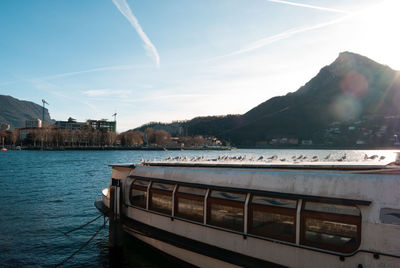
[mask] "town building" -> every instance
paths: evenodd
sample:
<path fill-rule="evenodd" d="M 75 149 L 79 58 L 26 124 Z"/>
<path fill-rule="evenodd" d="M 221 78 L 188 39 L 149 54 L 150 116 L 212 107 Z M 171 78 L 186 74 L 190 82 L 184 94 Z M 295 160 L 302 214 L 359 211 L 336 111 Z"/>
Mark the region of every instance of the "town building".
<path fill-rule="evenodd" d="M 106 119 L 103 119 L 99 120 L 87 120 L 87 122 L 86 122 L 90 129 L 103 130 L 107 131 L 108 132 L 115 132 L 116 130 L 116 122 L 114 121 L 109 121 Z"/>
<path fill-rule="evenodd" d="M 38 118 L 31 118 L 33 119 L 29 119 L 25 121 L 25 128 L 41 128 L 42 126 L 42 120 Z"/>
<path fill-rule="evenodd" d="M 3 131 L 7 131 L 11 129 L 11 125 L 9 124 L 2 123 L 1 125 L 0 123 L 0 130 Z"/>
<path fill-rule="evenodd" d="M 54 125 L 54 128 L 64 130 L 71 130 L 75 131 L 78 130 L 102 130 L 108 132 L 115 132 L 116 130 L 116 122 L 114 121 L 108 121 L 107 119 L 95 120 L 88 120 L 85 122 L 77 122 L 76 119 L 70 117 L 67 121 L 56 121 Z"/>
<path fill-rule="evenodd" d="M 54 125 L 54 128 L 64 130 L 83 130 L 87 128 L 87 124 L 84 122 L 77 122 L 76 119 L 69 117 L 67 121 L 56 121 Z"/>

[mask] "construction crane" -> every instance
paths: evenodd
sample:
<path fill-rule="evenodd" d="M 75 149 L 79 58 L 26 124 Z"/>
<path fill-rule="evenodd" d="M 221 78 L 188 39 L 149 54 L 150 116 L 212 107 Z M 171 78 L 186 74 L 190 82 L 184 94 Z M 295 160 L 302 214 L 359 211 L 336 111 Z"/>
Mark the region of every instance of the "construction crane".
<path fill-rule="evenodd" d="M 45 104 L 49 105 L 49 104 L 46 100 L 42 99 L 43 106 L 42 115 L 42 124 L 44 124 L 45 120 L 44 118 L 45 114 Z"/>
<path fill-rule="evenodd" d="M 116 132 L 116 119 L 117 113 L 115 112 L 112 116 L 114 117 L 115 127 L 115 134 Z"/>

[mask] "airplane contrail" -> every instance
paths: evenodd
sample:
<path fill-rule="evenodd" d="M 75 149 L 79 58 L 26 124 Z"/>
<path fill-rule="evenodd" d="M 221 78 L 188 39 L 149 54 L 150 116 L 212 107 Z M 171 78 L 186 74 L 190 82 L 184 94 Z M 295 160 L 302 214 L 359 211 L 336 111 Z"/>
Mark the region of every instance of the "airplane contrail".
<path fill-rule="evenodd" d="M 299 3 L 295 2 L 286 1 L 282 0 L 266 0 L 270 2 L 283 4 L 295 6 L 307 8 L 319 10 L 331 12 L 338 13 L 347 14 L 351 13 L 351 12 L 344 10 L 337 9 L 324 7 L 312 5 Z"/>
<path fill-rule="evenodd" d="M 150 65 L 146 66 L 147 65 L 113 65 L 115 66 L 110 66 L 94 68 L 90 69 L 72 72 L 61 73 L 52 75 L 50 75 L 43 77 L 38 77 L 41 79 L 50 79 L 61 78 L 66 77 L 79 75 L 89 73 L 106 71 L 119 70 L 124 70 L 135 69 L 146 68 L 150 67 Z"/>
<path fill-rule="evenodd" d="M 137 19 L 134 15 L 132 11 L 126 1 L 127 0 L 112 0 L 115 5 L 119 10 L 131 24 L 137 32 L 142 40 L 144 44 L 144 48 L 145 48 L 148 55 L 155 60 L 157 68 L 161 67 L 160 66 L 160 58 L 157 50 L 153 43 L 151 41 L 143 30 Z"/>
<path fill-rule="evenodd" d="M 339 23 L 351 17 L 350 15 L 337 19 L 310 26 L 305 27 L 301 28 L 296 28 L 274 35 L 261 39 L 250 44 L 238 50 L 232 52 L 223 56 L 217 57 L 210 60 L 215 60 L 223 58 L 241 54 L 252 51 L 270 44 L 290 37 L 297 34 L 306 32 L 322 28 Z"/>

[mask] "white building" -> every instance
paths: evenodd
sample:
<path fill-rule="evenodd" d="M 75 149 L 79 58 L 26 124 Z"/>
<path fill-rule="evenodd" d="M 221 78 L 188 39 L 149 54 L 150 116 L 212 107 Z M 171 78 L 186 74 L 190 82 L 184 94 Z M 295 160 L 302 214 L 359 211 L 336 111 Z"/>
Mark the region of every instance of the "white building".
<path fill-rule="evenodd" d="M 31 118 L 33 119 L 29 119 L 25 121 L 25 127 L 28 128 L 41 128 L 42 126 L 42 120 L 41 120 L 38 118 Z"/>

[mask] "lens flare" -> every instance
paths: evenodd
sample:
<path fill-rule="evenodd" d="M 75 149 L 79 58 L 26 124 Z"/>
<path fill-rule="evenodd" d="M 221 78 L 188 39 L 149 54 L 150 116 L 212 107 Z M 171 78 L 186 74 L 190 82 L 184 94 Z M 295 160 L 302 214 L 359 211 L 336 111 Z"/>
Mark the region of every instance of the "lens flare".
<path fill-rule="evenodd" d="M 356 72 L 350 72 L 341 80 L 340 85 L 340 87 L 343 93 L 357 98 L 361 98 L 365 96 L 368 92 L 368 84 L 364 76 Z"/>
<path fill-rule="evenodd" d="M 346 121 L 350 121 L 356 119 L 360 115 L 361 111 L 361 106 L 358 99 L 353 96 L 342 94 L 334 101 L 331 107 L 330 111 L 335 119 L 335 120 L 344 122 Z"/>

